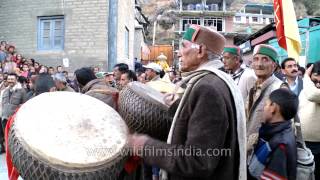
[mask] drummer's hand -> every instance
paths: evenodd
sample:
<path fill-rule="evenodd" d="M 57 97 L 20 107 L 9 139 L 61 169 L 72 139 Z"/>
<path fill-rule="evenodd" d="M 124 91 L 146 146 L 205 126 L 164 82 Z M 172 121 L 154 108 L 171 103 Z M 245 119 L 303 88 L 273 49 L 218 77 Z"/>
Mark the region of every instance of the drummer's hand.
<path fill-rule="evenodd" d="M 135 155 L 139 156 L 143 155 L 143 149 L 146 142 L 149 138 L 147 135 L 137 134 L 131 134 L 130 136 L 129 134 L 128 143 L 130 148 L 131 148 L 133 155 Z"/>
<path fill-rule="evenodd" d="M 171 93 L 166 93 L 164 96 L 164 101 L 166 105 L 170 106 L 179 98 L 178 95 Z"/>
<path fill-rule="evenodd" d="M 313 64 L 308 68 L 307 69 L 305 73 L 307 75 L 310 77 L 311 77 L 312 72 L 314 64 L 313 66 Z"/>

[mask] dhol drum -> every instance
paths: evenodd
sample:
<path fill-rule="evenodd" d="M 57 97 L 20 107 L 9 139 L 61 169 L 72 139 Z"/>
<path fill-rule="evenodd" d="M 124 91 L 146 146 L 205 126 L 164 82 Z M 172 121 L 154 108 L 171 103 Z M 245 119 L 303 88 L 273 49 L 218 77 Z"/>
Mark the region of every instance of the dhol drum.
<path fill-rule="evenodd" d="M 148 86 L 139 82 L 131 82 L 120 92 L 119 97 L 119 112 L 120 114 L 126 122 L 130 130 L 135 132 L 147 134 L 155 138 L 162 140 L 166 140 L 169 132 L 172 121 L 172 117 L 170 117 L 168 111 L 169 107 L 165 104 L 163 99 L 164 95 Z"/>
<path fill-rule="evenodd" d="M 31 99 L 21 106 L 14 118 L 14 122 L 9 133 L 9 147 L 12 157 L 13 164 L 18 170 L 22 178 L 26 180 L 69 179 L 75 180 L 76 179 L 106 179 L 115 180 L 118 176 L 123 168 L 126 158 L 128 129 L 125 123 L 116 111 L 101 101 L 87 95 L 69 92 L 53 92 L 42 94 Z"/>

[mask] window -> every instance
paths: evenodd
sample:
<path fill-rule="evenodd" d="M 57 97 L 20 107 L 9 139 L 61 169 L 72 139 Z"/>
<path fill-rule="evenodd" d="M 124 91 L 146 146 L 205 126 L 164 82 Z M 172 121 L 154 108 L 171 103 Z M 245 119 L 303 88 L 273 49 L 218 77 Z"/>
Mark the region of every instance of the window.
<path fill-rule="evenodd" d="M 218 31 L 223 31 L 223 22 L 222 18 L 205 18 L 204 21 L 204 26 L 207 26 L 212 28 Z"/>
<path fill-rule="evenodd" d="M 235 16 L 235 22 L 241 22 L 241 16 Z"/>
<path fill-rule="evenodd" d="M 275 22 L 274 21 L 274 18 L 270 18 L 269 21 L 271 23 Z"/>
<path fill-rule="evenodd" d="M 128 59 L 129 59 L 129 30 L 126 26 L 125 28 L 125 54 Z"/>
<path fill-rule="evenodd" d="M 38 49 L 41 50 L 63 50 L 64 46 L 64 16 L 53 16 L 49 17 L 39 17 L 38 22 L 39 22 L 38 33 Z"/>
<path fill-rule="evenodd" d="M 258 17 L 252 17 L 252 22 L 256 22 L 257 24 L 258 20 Z"/>
<path fill-rule="evenodd" d="M 184 31 L 188 28 L 190 24 L 195 24 L 200 25 L 200 19 L 198 18 L 189 18 L 187 19 L 183 19 L 182 22 L 182 31 Z"/>

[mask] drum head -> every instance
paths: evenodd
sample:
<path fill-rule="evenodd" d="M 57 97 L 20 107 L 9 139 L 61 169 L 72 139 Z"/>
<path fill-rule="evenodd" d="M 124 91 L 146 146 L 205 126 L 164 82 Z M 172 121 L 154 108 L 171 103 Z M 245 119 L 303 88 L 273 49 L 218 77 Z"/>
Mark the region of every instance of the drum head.
<path fill-rule="evenodd" d="M 95 167 L 109 162 L 120 156 L 122 150 L 126 147 L 127 141 L 128 128 L 120 116 L 115 110 L 104 103 L 92 97 L 83 94 L 68 92 L 51 92 L 49 93 L 44 93 L 31 99 L 21 106 L 16 115 L 13 127 L 15 135 L 21 142 L 25 149 L 33 155 L 48 164 L 52 164 L 64 167 L 81 168 Z"/>

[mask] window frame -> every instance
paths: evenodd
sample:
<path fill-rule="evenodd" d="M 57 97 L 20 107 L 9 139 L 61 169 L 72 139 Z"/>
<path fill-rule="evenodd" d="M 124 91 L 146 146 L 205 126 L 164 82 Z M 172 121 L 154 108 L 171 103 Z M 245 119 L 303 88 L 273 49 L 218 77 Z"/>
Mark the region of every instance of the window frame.
<path fill-rule="evenodd" d="M 237 23 L 242 23 L 242 16 L 237 15 L 235 16 L 234 17 L 234 22 Z M 239 19 L 238 20 L 238 18 L 239 18 Z"/>
<path fill-rule="evenodd" d="M 196 23 L 192 23 L 196 21 L 197 23 L 195 24 L 201 25 L 201 20 L 200 18 L 192 17 L 185 17 L 187 18 L 182 18 L 182 32 L 185 32 L 188 28 L 190 24 L 194 24 Z"/>
<path fill-rule="evenodd" d="M 125 26 L 125 39 L 124 37 L 125 41 L 125 47 L 124 45 L 125 49 L 124 47 L 125 51 L 125 54 L 126 58 L 130 59 L 129 58 L 129 53 L 130 55 L 129 51 L 130 45 L 129 47 L 130 38 L 129 40 L 130 36 L 130 32 L 127 26 Z"/>
<path fill-rule="evenodd" d="M 217 17 L 205 17 L 203 20 L 204 26 L 208 27 L 212 27 L 217 28 L 215 29 L 219 32 L 223 32 L 225 31 L 224 28 L 224 22 L 223 18 Z M 213 27 L 212 25 L 210 26 L 206 25 L 210 23 L 211 20 L 213 23 Z M 218 29 L 218 23 L 220 24 L 221 22 L 221 29 L 222 30 Z"/>
<path fill-rule="evenodd" d="M 64 46 L 65 30 L 65 20 L 64 16 L 58 15 L 56 16 L 44 16 L 38 17 L 38 27 L 37 34 L 38 32 L 37 39 L 37 49 L 41 51 L 51 50 L 55 51 L 59 51 L 64 50 Z M 43 27 L 45 22 L 49 22 L 50 23 L 49 32 L 49 45 L 51 46 L 47 47 L 45 46 L 43 41 L 44 37 L 44 27 Z M 56 21 L 61 21 L 61 26 L 60 31 L 61 29 L 61 33 L 59 37 L 61 37 L 61 43 L 57 45 L 58 44 L 55 44 L 56 37 L 57 37 L 55 33 L 56 27 Z"/>

